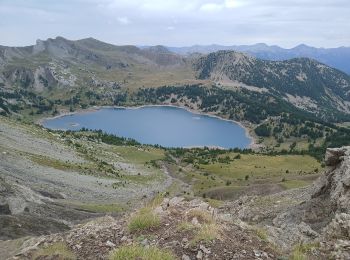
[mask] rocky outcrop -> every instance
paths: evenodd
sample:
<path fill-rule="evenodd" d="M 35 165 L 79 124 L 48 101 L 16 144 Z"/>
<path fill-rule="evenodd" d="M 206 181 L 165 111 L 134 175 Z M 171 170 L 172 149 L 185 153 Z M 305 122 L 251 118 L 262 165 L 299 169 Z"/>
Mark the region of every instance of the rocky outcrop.
<path fill-rule="evenodd" d="M 283 192 L 263 197 L 245 197 L 228 204 L 225 210 L 231 212 L 231 218 L 238 218 L 244 221 L 258 225 L 266 230 L 269 241 L 275 244 L 284 251 L 290 251 L 297 245 L 301 244 L 320 243 L 321 247 L 315 249 L 315 259 L 324 259 L 320 256 L 325 256 L 337 259 L 350 259 L 349 249 L 350 243 L 350 147 L 344 147 L 340 148 L 333 148 L 327 149 L 325 160 L 327 167 L 324 173 L 314 184 L 307 188 L 297 189 Z"/>
<path fill-rule="evenodd" d="M 344 148 L 331 149 L 327 149 L 326 157 L 325 159 L 326 165 L 330 166 L 331 168 L 325 172 L 325 174 L 320 178 L 316 184 L 316 190 L 312 196 L 312 200 L 323 199 L 328 199 L 332 208 L 332 212 L 339 213 L 350 213 L 350 147 L 342 147 Z"/>
<path fill-rule="evenodd" d="M 270 229 L 274 235 L 276 241 L 281 241 L 287 247 L 300 242 L 309 242 L 315 240 L 321 241 L 324 240 L 328 243 L 336 243 L 336 239 L 345 238 L 349 239 L 350 223 L 350 147 L 337 148 L 327 149 L 325 158 L 325 162 L 328 167 L 323 175 L 309 188 L 310 198 L 300 204 L 290 208 L 285 212 L 278 215 L 273 219 L 273 225 Z M 278 236 L 276 230 L 282 231 Z M 289 235 L 293 239 L 287 238 Z M 330 238 L 335 239 L 333 242 Z"/>

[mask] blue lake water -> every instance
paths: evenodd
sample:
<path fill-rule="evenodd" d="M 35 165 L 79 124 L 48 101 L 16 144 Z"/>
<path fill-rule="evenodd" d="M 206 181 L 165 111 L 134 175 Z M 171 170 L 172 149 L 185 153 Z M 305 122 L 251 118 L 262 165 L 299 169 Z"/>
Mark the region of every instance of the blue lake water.
<path fill-rule="evenodd" d="M 84 127 L 90 129 L 100 129 L 108 133 L 123 137 L 132 138 L 144 144 L 158 144 L 167 147 L 194 147 L 213 146 L 225 148 L 247 148 L 251 141 L 246 135 L 245 129 L 236 123 L 205 115 L 196 114 L 180 108 L 165 106 L 148 106 L 139 108 L 103 108 L 95 111 L 78 113 L 74 114 L 46 120 L 43 122 L 43 126 L 50 129 L 73 130 L 78 130 Z"/>

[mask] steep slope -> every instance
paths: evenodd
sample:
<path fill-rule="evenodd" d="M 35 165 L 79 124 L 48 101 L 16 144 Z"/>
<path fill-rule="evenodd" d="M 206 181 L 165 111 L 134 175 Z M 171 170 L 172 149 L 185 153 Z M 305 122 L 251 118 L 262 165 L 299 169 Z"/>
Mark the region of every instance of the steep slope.
<path fill-rule="evenodd" d="M 194 68 L 197 72 L 198 79 L 209 79 L 222 84 L 229 82 L 238 82 L 243 83 L 248 86 L 252 86 L 267 90 L 271 93 L 282 97 L 297 106 L 304 107 L 308 110 L 319 112 L 326 108 L 335 108 L 342 112 L 350 112 L 350 77 L 346 74 L 313 60 L 301 58 L 284 61 L 271 61 L 261 60 L 248 55 L 231 51 L 221 51 L 201 57 L 194 62 Z"/>
<path fill-rule="evenodd" d="M 163 150 L 147 149 L 130 146 L 112 146 L 93 139 L 94 134 L 84 133 L 71 136 L 66 133 L 52 133 L 37 126 L 24 124 L 0 116 L 0 240 L 15 239 L 30 235 L 40 235 L 67 230 L 74 224 L 88 218 L 99 216 L 103 213 L 117 214 L 138 205 L 148 197 L 153 197 L 155 192 L 167 189 L 172 182 L 172 178 L 160 167 L 150 166 L 150 160 L 154 163 L 163 157 Z"/>

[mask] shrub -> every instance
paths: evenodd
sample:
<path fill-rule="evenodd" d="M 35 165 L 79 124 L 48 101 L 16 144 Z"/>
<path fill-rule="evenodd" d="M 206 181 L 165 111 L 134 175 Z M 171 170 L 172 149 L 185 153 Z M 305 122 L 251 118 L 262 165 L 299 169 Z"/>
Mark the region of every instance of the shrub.
<path fill-rule="evenodd" d="M 202 225 L 195 235 L 193 239 L 190 242 L 191 246 L 195 246 L 198 242 L 206 243 L 210 242 L 214 240 L 220 236 L 220 230 L 217 224 L 216 223 L 212 223 L 210 224 L 206 224 Z"/>
<path fill-rule="evenodd" d="M 143 230 L 146 230 L 157 227 L 160 225 L 160 219 L 156 214 L 152 212 L 152 208 L 148 207 L 141 209 L 136 215 L 132 216 L 128 224 L 128 228 L 130 232 L 135 232 Z"/>
<path fill-rule="evenodd" d="M 109 259 L 112 260 L 133 260 L 137 259 L 148 260 L 175 260 L 174 256 L 170 251 L 161 249 L 154 247 L 148 247 L 150 248 L 143 247 L 139 245 L 132 245 L 130 246 L 124 246 L 117 249 L 113 251 L 110 255 Z"/>
<path fill-rule="evenodd" d="M 257 227 L 258 228 L 255 228 L 256 235 L 257 235 L 261 240 L 266 241 L 268 240 L 268 236 L 265 229 Z"/>

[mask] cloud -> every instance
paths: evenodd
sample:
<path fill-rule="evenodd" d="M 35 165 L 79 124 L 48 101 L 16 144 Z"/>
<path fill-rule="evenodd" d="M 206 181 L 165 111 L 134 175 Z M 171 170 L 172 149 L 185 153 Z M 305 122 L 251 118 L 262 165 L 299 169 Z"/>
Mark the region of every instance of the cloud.
<path fill-rule="evenodd" d="M 130 24 L 130 20 L 126 17 L 118 17 L 117 20 L 120 24 L 125 25 L 126 25 Z"/>
<path fill-rule="evenodd" d="M 234 8 L 239 7 L 243 5 L 243 3 L 238 1 L 239 0 L 225 0 L 225 3 L 224 4 L 226 8 Z"/>
<path fill-rule="evenodd" d="M 289 47 L 302 43 L 316 46 L 335 47 L 342 45 L 348 46 L 350 42 L 350 0 L 290 0 L 286 1 L 276 0 L 140 0 L 64 0 L 56 1 L 34 0 L 0 0 L 0 15 L 1 19 L 0 34 L 0 45 L 26 45 L 33 44 L 37 38 L 43 39 L 59 35 L 72 39 L 88 37 L 93 37 L 116 44 L 154 45 L 159 44 L 179 46 L 184 45 L 217 43 L 226 45 L 241 44 L 252 44 L 258 42 L 264 42 Z M 116 23 L 125 26 L 119 26 L 117 33 L 115 29 Z"/>
<path fill-rule="evenodd" d="M 207 4 L 203 4 L 200 8 L 200 11 L 212 12 L 216 12 L 221 10 L 224 6 L 222 4 L 210 3 L 205 3 Z"/>
<path fill-rule="evenodd" d="M 243 4 L 237 0 L 225 0 L 224 2 L 218 3 L 207 3 L 203 4 L 200 8 L 200 11 L 217 12 L 222 10 L 226 8 L 229 9 L 231 9 L 242 6 Z"/>

